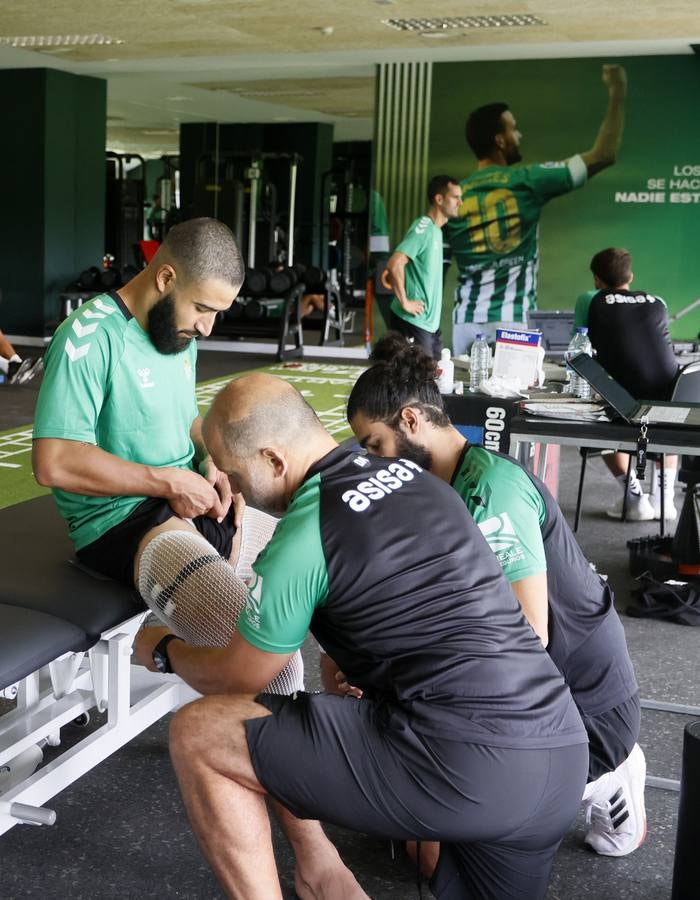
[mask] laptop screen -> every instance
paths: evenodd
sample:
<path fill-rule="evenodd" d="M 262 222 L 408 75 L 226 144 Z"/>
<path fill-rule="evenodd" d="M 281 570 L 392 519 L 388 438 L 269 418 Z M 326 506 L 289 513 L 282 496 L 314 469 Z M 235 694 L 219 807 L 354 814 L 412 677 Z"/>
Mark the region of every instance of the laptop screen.
<path fill-rule="evenodd" d="M 594 359 L 587 354 L 581 352 L 567 362 L 574 371 L 586 380 L 600 396 L 604 398 L 618 413 L 626 419 L 630 419 L 636 411 L 639 405 L 638 401 L 623 387 L 609 375 L 605 369 Z"/>

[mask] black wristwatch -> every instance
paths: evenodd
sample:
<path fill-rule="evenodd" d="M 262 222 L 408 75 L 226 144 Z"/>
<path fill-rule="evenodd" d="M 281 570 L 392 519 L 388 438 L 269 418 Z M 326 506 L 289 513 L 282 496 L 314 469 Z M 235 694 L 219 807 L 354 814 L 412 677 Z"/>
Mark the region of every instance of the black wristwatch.
<path fill-rule="evenodd" d="M 173 634 L 166 634 L 156 645 L 152 652 L 152 658 L 156 669 L 162 673 L 171 674 L 173 673 L 168 654 L 167 648 L 170 642 L 174 640 L 184 640 Z"/>

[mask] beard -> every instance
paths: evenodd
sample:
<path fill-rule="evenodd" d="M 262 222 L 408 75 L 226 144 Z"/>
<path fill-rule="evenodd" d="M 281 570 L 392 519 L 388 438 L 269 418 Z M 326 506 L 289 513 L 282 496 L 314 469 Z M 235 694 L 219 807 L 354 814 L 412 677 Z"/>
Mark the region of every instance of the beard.
<path fill-rule="evenodd" d="M 505 158 L 507 165 L 512 165 L 516 164 L 522 160 L 522 156 L 520 152 L 518 147 L 514 146 L 510 146 L 507 150 L 505 154 Z"/>
<path fill-rule="evenodd" d="M 158 352 L 165 355 L 172 355 L 182 352 L 191 343 L 195 335 L 177 330 L 177 326 L 174 300 L 172 295 L 166 295 L 156 302 L 149 311 L 147 319 L 148 331 L 151 341 Z"/>
<path fill-rule="evenodd" d="M 410 460 L 418 465 L 425 470 L 430 471 L 432 466 L 432 453 L 424 446 L 412 441 L 401 431 L 397 430 L 395 433 L 397 456 L 402 456 Z"/>

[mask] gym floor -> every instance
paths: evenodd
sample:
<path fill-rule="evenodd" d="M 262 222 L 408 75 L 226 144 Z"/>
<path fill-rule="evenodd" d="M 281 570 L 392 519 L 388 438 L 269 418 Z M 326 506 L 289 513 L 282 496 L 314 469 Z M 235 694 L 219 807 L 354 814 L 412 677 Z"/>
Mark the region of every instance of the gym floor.
<path fill-rule="evenodd" d="M 196 846 L 181 803 L 168 757 L 168 720 L 162 720 L 59 795 L 50 804 L 58 813 L 57 824 L 49 829 L 20 826 L 0 837 L 0 896 L 6 900 L 40 896 L 46 900 L 73 900 L 162 897 L 207 900 L 223 896 Z M 670 897 L 678 801 L 676 792 L 647 788 L 648 837 L 644 845 L 630 857 L 617 859 L 599 857 L 584 848 L 585 822 L 581 814 L 566 837 L 556 858 L 548 896 L 551 900 L 606 899 L 655 900 Z M 694 628 L 621 616 L 643 698 L 698 706 L 700 696 L 700 671 L 697 665 L 700 633 Z M 590 462 L 579 539 L 584 552 L 615 587 L 617 609 L 623 614 L 635 584 L 628 572 L 627 539 L 657 531 L 658 523 L 618 523 L 603 514 L 616 490 L 600 459 Z M 392 861 L 387 843 L 331 827 L 327 829 L 345 859 L 373 900 L 418 897 L 413 868 L 401 853 Z M 646 755 L 649 774 L 678 779 L 686 716 L 643 710 L 641 743 Z M 0 386 L 0 431 L 32 423 L 38 382 L 20 387 Z M 199 359 L 199 382 L 270 364 L 271 357 L 201 351 Z M 567 518 L 572 521 L 580 459 L 575 449 L 562 449 L 559 501 Z M 285 897 L 293 898 L 293 859 L 277 828 L 274 840 Z M 310 637 L 304 647 L 308 689 L 319 689 L 316 645 Z M 85 734 L 64 728 L 64 745 Z M 680 488 L 675 503 L 680 508 Z"/>

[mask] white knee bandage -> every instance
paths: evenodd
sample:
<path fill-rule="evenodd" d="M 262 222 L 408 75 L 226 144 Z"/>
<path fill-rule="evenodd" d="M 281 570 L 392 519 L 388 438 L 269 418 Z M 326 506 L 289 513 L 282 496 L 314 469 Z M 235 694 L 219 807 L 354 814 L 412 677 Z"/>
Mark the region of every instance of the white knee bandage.
<path fill-rule="evenodd" d="M 149 542 L 141 556 L 139 576 L 139 590 L 146 604 L 173 632 L 193 645 L 208 646 L 225 646 L 229 642 L 247 598 L 247 587 L 229 564 L 204 537 L 194 532 L 186 531 L 167 531 L 158 535 Z M 303 689 L 303 663 L 298 650 L 285 667 L 265 690 L 284 695 Z"/>
<path fill-rule="evenodd" d="M 276 518 L 247 505 L 244 509 L 242 523 L 240 531 L 241 536 L 239 556 L 234 569 L 239 578 L 248 584 L 252 577 L 252 566 L 259 554 L 271 539 L 278 522 Z"/>

